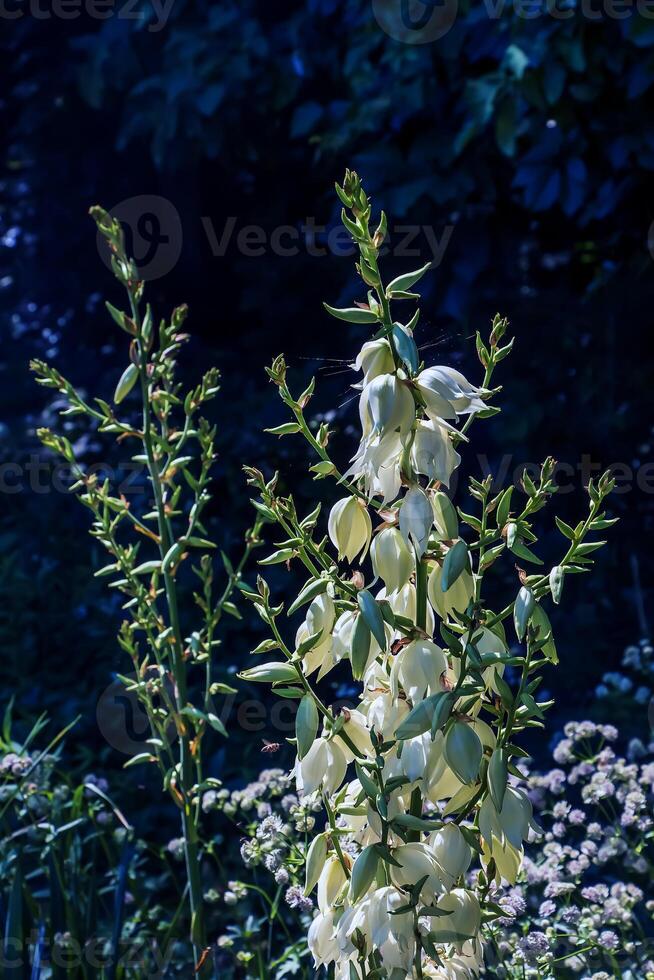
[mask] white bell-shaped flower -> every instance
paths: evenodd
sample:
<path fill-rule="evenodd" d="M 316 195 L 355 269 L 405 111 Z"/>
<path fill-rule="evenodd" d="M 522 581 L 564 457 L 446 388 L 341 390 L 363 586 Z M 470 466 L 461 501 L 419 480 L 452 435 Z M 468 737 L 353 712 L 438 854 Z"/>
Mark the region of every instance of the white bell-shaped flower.
<path fill-rule="evenodd" d="M 442 568 L 438 563 L 434 563 L 428 579 L 428 595 L 430 603 L 442 619 L 446 620 L 453 612 L 465 612 L 469 603 L 474 596 L 474 580 L 472 574 L 465 568 L 461 573 L 444 593 L 441 586 L 442 576 Z"/>
<path fill-rule="evenodd" d="M 336 923 L 336 912 L 332 909 L 328 909 L 318 914 L 312 921 L 308 931 L 308 945 L 316 967 L 325 966 L 337 959 L 341 951 L 335 937 Z"/>
<path fill-rule="evenodd" d="M 402 434 L 408 434 L 415 420 L 415 402 L 409 388 L 394 374 L 384 374 L 376 377 L 365 386 L 360 398 L 359 408 L 362 430 L 364 438 L 372 437 L 379 440 L 388 433 L 398 431 Z"/>
<path fill-rule="evenodd" d="M 364 436 L 349 468 L 344 475 L 345 478 L 363 479 L 363 490 L 367 497 L 381 496 L 383 503 L 390 503 L 397 498 L 401 485 L 401 460 L 404 449 L 404 436 L 397 432 L 390 432 L 378 441 L 371 441 Z"/>
<path fill-rule="evenodd" d="M 376 598 L 387 600 L 394 614 L 410 619 L 415 622 L 417 613 L 417 599 L 415 586 L 412 582 L 408 582 L 401 588 L 394 592 L 389 592 L 384 588 L 378 592 Z M 427 614 L 426 633 L 433 634 L 435 627 L 435 620 L 433 611 L 429 603 L 426 610 Z M 399 639 L 403 634 L 398 631 L 394 636 Z"/>
<path fill-rule="evenodd" d="M 474 386 L 459 372 L 452 368 L 444 366 L 433 366 L 422 371 L 416 378 L 416 384 L 426 403 L 426 411 L 430 418 L 451 419 L 463 414 L 470 414 L 484 409 L 486 406 L 481 397 L 482 390 Z"/>
<path fill-rule="evenodd" d="M 441 419 L 435 418 L 428 421 L 418 421 L 410 454 L 410 462 L 414 472 L 426 476 L 431 480 L 438 481 L 449 488 L 453 472 L 460 465 L 461 457 L 454 447 L 451 432 L 455 431 Z"/>
<path fill-rule="evenodd" d="M 448 662 L 444 651 L 431 641 L 423 639 L 411 642 L 396 654 L 393 663 L 390 677 L 391 691 L 396 698 L 402 688 L 413 704 L 423 699 L 428 692 L 432 694 L 441 692 L 440 677 L 447 670 Z"/>
<path fill-rule="evenodd" d="M 383 338 L 366 342 L 363 346 L 353 366 L 356 371 L 363 371 L 364 376 L 363 381 L 364 386 L 379 375 L 392 373 L 395 367 L 394 360 L 390 345 L 387 339 Z"/>
<path fill-rule="evenodd" d="M 415 885 L 423 878 L 427 879 L 422 887 L 421 894 L 423 901 L 428 904 L 432 904 L 439 895 L 443 894 L 444 888 L 441 878 L 441 871 L 428 845 L 418 842 L 401 845 L 395 850 L 393 855 L 399 866 L 391 865 L 390 874 L 393 884 L 400 888 Z"/>
<path fill-rule="evenodd" d="M 472 859 L 472 851 L 461 831 L 455 823 L 448 823 L 430 835 L 429 844 L 438 863 L 448 877 L 445 883 L 448 890 L 452 888 L 457 880 L 467 871 Z"/>
<path fill-rule="evenodd" d="M 481 924 L 481 911 L 478 900 L 472 891 L 462 888 L 456 888 L 442 896 L 438 901 L 437 907 L 449 914 L 433 917 L 431 927 L 431 932 L 435 942 L 446 942 L 461 945 L 466 941 L 477 937 Z"/>
<path fill-rule="evenodd" d="M 367 712 L 367 719 L 369 728 L 382 735 L 384 740 L 389 740 L 393 738 L 396 730 L 408 713 L 410 708 L 405 700 L 395 697 L 389 692 L 379 693 L 370 703 Z"/>
<path fill-rule="evenodd" d="M 347 884 L 348 880 L 340 860 L 335 854 L 328 856 L 318 881 L 317 892 L 317 902 L 319 910 L 324 914 L 333 906 L 336 900 Z"/>
<path fill-rule="evenodd" d="M 319 737 L 314 742 L 309 751 L 302 760 L 297 760 L 295 770 L 297 790 L 300 796 L 308 796 L 322 787 L 326 793 L 331 795 L 337 791 L 341 785 L 346 774 L 347 764 L 346 756 L 339 744 L 334 741 Z"/>
<path fill-rule="evenodd" d="M 330 539 L 337 549 L 339 560 L 345 558 L 351 563 L 358 557 L 363 559 L 370 543 L 372 532 L 372 522 L 365 503 L 355 496 L 349 496 L 335 503 L 331 510 L 328 522 L 328 531 Z"/>
<path fill-rule="evenodd" d="M 421 487 L 413 486 L 408 491 L 402 501 L 399 520 L 399 529 L 409 547 L 411 539 L 420 558 L 426 550 L 433 523 L 433 511 L 431 503 L 427 495 Z"/>
<path fill-rule="evenodd" d="M 415 557 L 413 551 L 408 545 L 397 527 L 386 527 L 374 536 L 371 547 L 371 558 L 375 574 L 381 578 L 385 584 L 387 593 L 392 593 L 402 588 L 408 581 L 415 569 Z"/>

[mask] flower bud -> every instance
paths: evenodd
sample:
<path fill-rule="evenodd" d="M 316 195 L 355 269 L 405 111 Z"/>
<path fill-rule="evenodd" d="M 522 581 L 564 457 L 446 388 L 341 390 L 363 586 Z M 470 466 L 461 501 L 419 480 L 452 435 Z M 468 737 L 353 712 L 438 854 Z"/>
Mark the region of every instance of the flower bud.
<path fill-rule="evenodd" d="M 449 497 L 443 491 L 439 491 L 433 494 L 432 503 L 434 514 L 434 523 L 440 540 L 456 540 L 459 536 L 459 524 L 456 511 Z"/>
<path fill-rule="evenodd" d="M 328 527 L 329 538 L 337 549 L 339 560 L 345 558 L 352 564 L 357 556 L 363 558 L 369 546 L 372 533 L 372 522 L 365 503 L 355 496 L 348 496 L 335 504 L 332 508 L 329 516 Z"/>
<path fill-rule="evenodd" d="M 388 593 L 396 592 L 406 584 L 414 570 L 415 564 L 414 556 L 398 528 L 394 527 L 385 528 L 374 537 L 371 546 L 371 557 L 374 571 L 384 582 Z"/>

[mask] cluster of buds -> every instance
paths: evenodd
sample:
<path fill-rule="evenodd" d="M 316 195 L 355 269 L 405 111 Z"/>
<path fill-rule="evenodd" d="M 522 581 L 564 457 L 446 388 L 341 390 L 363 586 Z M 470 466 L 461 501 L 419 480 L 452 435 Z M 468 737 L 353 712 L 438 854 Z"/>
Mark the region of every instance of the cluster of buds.
<path fill-rule="evenodd" d="M 483 968 L 483 925 L 503 912 L 488 899 L 494 887 L 515 882 L 523 856 L 523 843 L 537 830 L 514 758 L 525 753 L 513 742 L 518 731 L 541 725 L 548 704 L 535 700 L 539 668 L 557 658 L 549 620 L 540 600 L 551 596 L 558 602 L 564 574 L 581 570 L 601 542 L 583 542 L 588 532 L 610 524 L 598 510 L 611 485 L 607 478 L 592 488 L 589 517 L 574 530 L 560 523 L 571 544 L 551 573 L 532 575 L 519 568 L 514 599 L 497 615 L 483 605 L 483 575 L 503 552 L 534 564 L 543 564 L 529 546 L 536 540 L 529 519 L 555 491 L 552 460 L 545 461 L 538 484 L 524 475 L 525 505 L 512 510 L 512 487 L 492 497 L 490 481 L 470 480 L 470 494 L 480 507 L 478 517 L 455 508 L 445 491 L 460 460 L 458 451 L 474 418 L 492 416 L 490 378 L 512 345 L 498 346 L 508 324 L 496 316 L 488 344 L 476 344 L 485 376 L 478 387 L 450 366 L 424 366 L 414 339 L 417 312 L 406 325 L 392 319 L 391 301 L 418 299 L 411 291 L 427 267 L 382 284 L 377 262 L 386 218 L 370 233 L 371 208 L 357 175 L 350 172 L 337 192 L 344 205 L 343 221 L 360 250 L 359 273 L 368 290 L 367 301 L 347 309 L 326 308 L 335 318 L 376 328 L 352 365 L 359 376 L 361 441 L 348 469 L 342 474 L 304 418 L 305 399 L 291 396 L 282 357 L 268 371 L 295 420 L 272 431 L 279 435 L 302 432 L 321 460 L 311 468 L 317 478 L 335 477 L 341 494 L 329 513 L 326 537 L 316 541 L 317 509 L 300 522 L 292 498 L 276 497 L 276 484 L 250 469 L 251 482 L 260 489 L 259 512 L 282 527 L 285 538 L 262 565 L 302 563 L 310 575 L 287 615 L 306 609 L 291 645 L 284 640 L 280 605 L 274 607 L 265 581 L 249 597 L 273 634 L 254 653 L 281 652 L 283 658 L 242 672 L 246 682 L 269 681 L 286 698 L 297 698 L 295 779 L 300 796 L 321 796 L 327 818 L 324 830 L 314 838 L 306 857 L 306 894 L 317 888 L 318 911 L 307 936 L 316 965 L 331 966 L 337 980 L 415 977 L 454 980 L 477 976 Z M 357 706 L 337 713 L 325 705 L 315 688 L 331 670 L 346 666 L 361 687 Z M 520 668 L 520 684 L 512 689 L 503 676 L 507 663 Z M 519 649 L 513 650 L 504 625 L 512 616 Z"/>

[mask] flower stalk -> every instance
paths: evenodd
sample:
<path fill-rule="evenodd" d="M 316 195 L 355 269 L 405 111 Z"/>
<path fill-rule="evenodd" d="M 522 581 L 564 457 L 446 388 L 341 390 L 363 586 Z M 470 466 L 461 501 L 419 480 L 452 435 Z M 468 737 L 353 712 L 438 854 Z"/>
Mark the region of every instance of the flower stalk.
<path fill-rule="evenodd" d="M 544 665 L 559 660 L 543 599 L 560 603 L 565 575 L 586 571 L 602 541 L 590 541 L 587 536 L 614 523 L 601 509 L 614 484 L 608 473 L 588 486 L 589 514 L 573 529 L 557 519 L 558 529 L 570 542 L 559 564 L 543 574 L 522 567 L 542 565 L 531 520 L 556 491 L 553 459 L 546 459 L 536 482 L 525 472 L 520 487 L 527 500 L 514 504 L 515 486 L 495 493 L 490 479 L 469 481 L 470 506 L 454 506 L 446 492 L 475 419 L 493 417 L 500 409 L 491 403 L 502 389 L 489 387 L 496 368 L 510 354 L 514 340 L 506 341 L 507 319 L 495 316 L 487 343 L 477 334 L 477 352 L 484 374 L 478 387 L 449 366 L 425 366 L 414 338 L 419 310 L 402 323 L 394 309 L 420 299 L 414 289 L 428 265 L 384 283 L 377 262 L 387 223 L 384 214 L 372 232 L 370 202 L 356 173 L 348 171 L 337 193 L 343 205 L 342 220 L 359 250 L 358 271 L 367 299 L 347 308 L 324 307 L 334 318 L 373 329 L 352 366 L 364 376 L 358 385 L 361 441 L 348 469 L 331 458 L 329 425 L 312 426 L 305 413 L 316 386 L 314 380 L 297 399 L 289 389 L 285 359 L 279 355 L 267 370 L 293 420 L 269 431 L 280 437 L 301 434 L 319 459 L 309 467 L 315 480 L 334 479 L 338 493 L 323 536 L 319 506 L 300 520 L 293 497 L 277 494 L 277 474 L 268 481 L 257 468 L 247 467 L 249 482 L 259 493 L 255 509 L 285 536 L 261 565 L 301 565 L 310 575 L 286 615 L 303 614 L 293 642 L 284 640 L 283 605 L 273 606 L 265 579 L 245 593 L 273 634 L 256 652 L 280 651 L 296 672 L 291 687 L 275 661 L 242 672 L 246 681 L 268 681 L 287 698 L 298 698 L 296 779 L 299 794 L 324 800 L 329 847 L 318 883 L 318 912 L 307 937 L 316 965 L 326 965 L 337 980 L 398 975 L 439 978 L 480 974 L 485 933 L 502 913 L 491 899 L 497 885 L 517 880 L 525 841 L 537 830 L 516 763 L 524 753 L 515 739 L 526 728 L 541 727 L 550 703 L 535 699 Z M 345 664 L 360 687 L 358 704 L 335 715 L 317 693 L 325 676 Z M 485 605 L 485 577 L 496 562 L 508 558 L 516 565 L 516 591 L 499 614 Z M 504 676 L 507 666 L 520 669 L 515 689 Z M 508 638 L 504 624 L 512 616 L 515 639 Z M 315 886 L 315 852 L 307 888 Z M 307 695 L 319 708 L 313 713 L 305 708 Z M 334 878 L 334 860 L 343 878 Z"/>
<path fill-rule="evenodd" d="M 40 385 L 57 390 L 65 399 L 64 417 L 84 417 L 102 433 L 113 435 L 119 445 L 139 446 L 131 458 L 143 468 L 146 490 L 140 507 L 113 492 L 109 479 L 102 481 L 77 458 L 70 439 L 46 429 L 38 430 L 44 446 L 65 458 L 75 479 L 71 488 L 93 515 L 92 535 L 109 554 L 109 564 L 95 573 L 109 579 L 109 586 L 124 596 L 128 617 L 120 627 L 119 642 L 132 661 L 133 676 L 123 678 L 126 688 L 140 699 L 151 730 L 141 753 L 131 758 L 126 765 L 157 764 L 165 788 L 181 815 L 194 968 L 198 976 L 209 975 L 208 943 L 203 895 L 202 866 L 206 848 L 201 835 L 202 793 L 218 782 L 203 773 L 208 733 L 227 734 L 213 699 L 233 689 L 214 679 L 216 632 L 224 613 L 239 616 L 231 596 L 243 583 L 242 572 L 253 549 L 258 546 L 263 518 L 258 515 L 246 536 L 245 550 L 236 567 L 223 555 L 227 581 L 217 602 L 213 597 L 213 545 L 201 518 L 210 498 L 209 488 L 215 455 L 215 430 L 198 412 L 219 390 L 219 372 L 211 368 L 197 386 L 184 394 L 176 378 L 177 357 L 188 336 L 182 330 L 188 310 L 180 306 L 156 328 L 150 305 L 144 306 L 144 287 L 133 260 L 127 256 L 121 224 L 99 207 L 90 211 L 110 250 L 113 273 L 127 293 L 128 313 L 106 304 L 111 318 L 129 336 L 129 362 L 117 385 L 112 404 L 98 397 L 91 404 L 55 368 L 36 360 L 31 366 Z M 199 625 L 191 629 L 182 613 L 180 583 L 189 565 L 201 584 L 194 596 L 201 613 Z M 121 403 L 138 407 L 119 417 Z"/>

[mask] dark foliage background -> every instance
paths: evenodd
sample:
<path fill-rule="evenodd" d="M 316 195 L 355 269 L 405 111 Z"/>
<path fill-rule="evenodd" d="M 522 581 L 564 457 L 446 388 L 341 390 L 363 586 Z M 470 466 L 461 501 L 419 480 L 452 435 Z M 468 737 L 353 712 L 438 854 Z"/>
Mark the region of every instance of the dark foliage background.
<path fill-rule="evenodd" d="M 652 568 L 648 545 L 653 523 L 651 312 L 654 304 L 652 174 L 654 170 L 654 19 L 642 12 L 565 6 L 527 18 L 510 2 L 493 18 L 493 5 L 460 1 L 452 29 L 430 44 L 399 43 L 381 29 L 370 2 L 222 0 L 220 4 L 175 0 L 163 26 L 149 4 L 99 20 L 81 5 L 78 18 L 22 16 L 2 23 L 2 144 L 0 191 L 1 462 L 4 482 L 0 518 L 0 702 L 13 693 L 24 718 L 46 707 L 57 725 L 82 712 L 72 749 L 79 764 L 118 770 L 122 758 L 101 738 L 96 719 L 97 698 L 124 664 L 114 637 L 120 609 L 90 572 L 100 558 L 86 533 L 86 514 L 39 469 L 34 427 L 52 418 L 52 405 L 27 374 L 29 357 L 46 357 L 83 388 L 106 397 L 112 392 L 127 352 L 101 302 L 115 297 L 112 279 L 99 260 L 87 207 L 97 201 L 109 209 L 135 197 L 123 210 L 132 221 L 153 208 L 142 195 L 165 197 L 182 227 L 166 245 L 151 225 L 140 226 L 155 248 L 150 299 L 164 308 L 188 301 L 194 338 L 185 362 L 190 377 L 215 362 L 223 372 L 223 392 L 215 408 L 221 444 L 212 532 L 233 555 L 251 514 L 241 466 L 247 460 L 270 472 L 279 465 L 304 506 L 318 487 L 307 480 L 303 447 L 260 434 L 283 417 L 262 368 L 274 354 L 284 350 L 299 388 L 317 370 L 316 412 L 347 403 L 349 376 L 341 370 L 363 340 L 360 330 L 329 321 L 320 303 L 352 300 L 356 284 L 351 256 L 317 254 L 305 223 L 337 227 L 338 209 L 332 186 L 347 165 L 363 174 L 376 205 L 388 211 L 393 232 L 387 275 L 414 268 L 417 257 L 402 255 L 403 225 L 419 229 L 411 246 L 429 259 L 434 239 L 444 247 L 441 261 L 427 281 L 419 339 L 428 358 L 458 362 L 473 379 L 480 375 L 471 338 L 498 310 L 510 317 L 516 337 L 515 354 L 504 366 L 503 415 L 474 429 L 471 470 L 488 465 L 509 480 L 522 465 L 552 455 L 576 469 L 556 505 L 569 520 L 581 504 L 582 457 L 598 468 L 620 463 L 621 490 L 612 500 L 620 522 L 591 579 L 569 579 L 566 609 L 556 617 L 562 665 L 551 679 L 560 718 L 581 714 L 603 672 L 617 665 L 622 647 L 646 632 Z M 261 766 L 260 737 L 280 739 L 268 717 L 260 734 L 239 733 L 217 746 L 214 773 L 235 780 Z M 226 680 L 245 662 L 259 626 L 249 620 L 231 625 L 221 649 Z M 90 433 L 73 430 L 86 459 L 122 466 Z M 238 245 L 237 234 L 247 225 L 259 225 L 267 241 L 257 257 Z M 147 813 L 147 796 L 135 777 L 120 781 L 134 811 Z M 339 409 L 343 459 L 352 450 L 352 404 Z M 293 245 L 287 233 L 274 248 L 270 236 L 282 225 L 296 230 L 295 255 L 279 254 Z M 214 255 L 231 218 L 234 233 Z"/>

